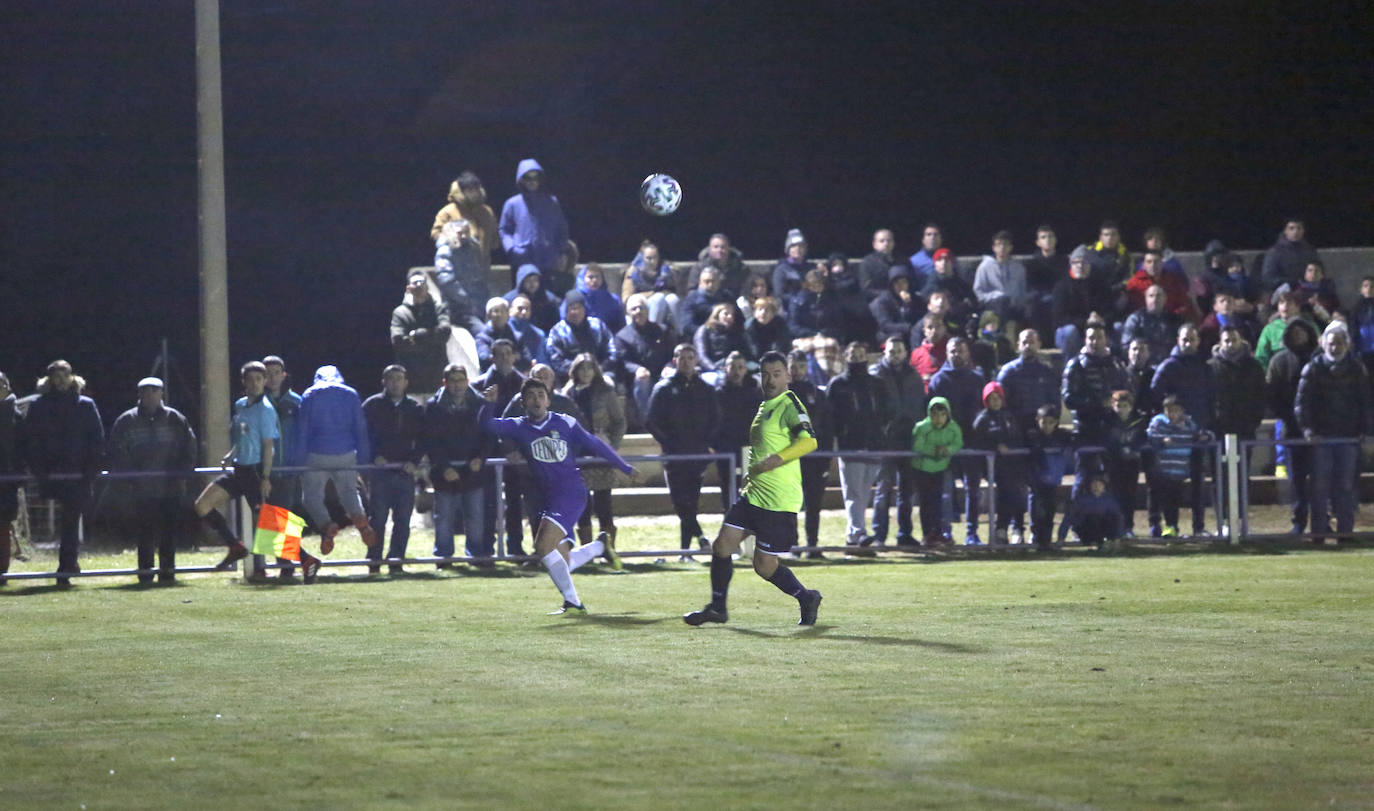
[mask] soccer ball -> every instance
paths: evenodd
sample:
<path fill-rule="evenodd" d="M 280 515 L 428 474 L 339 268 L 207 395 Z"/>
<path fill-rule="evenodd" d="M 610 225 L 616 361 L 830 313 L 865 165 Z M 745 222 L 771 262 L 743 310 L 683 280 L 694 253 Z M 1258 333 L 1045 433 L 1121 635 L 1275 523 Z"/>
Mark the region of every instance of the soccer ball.
<path fill-rule="evenodd" d="M 669 175 L 657 173 L 649 176 L 642 182 L 640 190 L 640 203 L 648 213 L 658 216 L 665 216 L 674 212 L 682 202 L 682 189 L 678 181 Z"/>

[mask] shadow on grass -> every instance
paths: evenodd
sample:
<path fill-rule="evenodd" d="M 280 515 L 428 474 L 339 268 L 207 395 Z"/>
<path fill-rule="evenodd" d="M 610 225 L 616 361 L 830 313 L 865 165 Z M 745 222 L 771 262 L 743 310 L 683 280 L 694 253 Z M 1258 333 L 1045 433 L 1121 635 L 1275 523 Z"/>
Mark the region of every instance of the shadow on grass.
<path fill-rule="evenodd" d="M 562 618 L 577 624 L 587 624 L 618 628 L 628 628 L 649 627 L 679 619 L 673 616 L 659 617 L 644 617 L 633 613 L 623 614 L 603 614 L 589 613 L 585 615 L 567 616 Z M 543 627 L 542 630 L 549 631 L 561 630 L 569 623 L 563 622 L 555 622 Z"/>
<path fill-rule="evenodd" d="M 835 626 L 821 624 L 789 633 L 778 633 L 727 625 L 725 629 L 735 633 L 751 637 L 771 639 L 810 639 L 830 641 L 853 642 L 883 646 L 910 647 L 923 648 L 947 653 L 970 654 L 985 653 L 985 649 L 972 646 L 919 639 L 887 636 L 830 633 Z"/>

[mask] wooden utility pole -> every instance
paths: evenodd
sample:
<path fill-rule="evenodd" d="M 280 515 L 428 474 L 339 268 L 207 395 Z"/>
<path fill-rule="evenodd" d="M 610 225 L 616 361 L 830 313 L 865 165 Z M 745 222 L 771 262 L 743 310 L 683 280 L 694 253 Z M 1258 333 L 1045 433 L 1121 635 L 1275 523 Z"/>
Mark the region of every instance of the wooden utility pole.
<path fill-rule="evenodd" d="M 225 183 L 220 58 L 219 0 L 195 0 L 198 145 L 201 417 L 202 463 L 216 464 L 228 449 L 230 415 L 227 269 Z"/>

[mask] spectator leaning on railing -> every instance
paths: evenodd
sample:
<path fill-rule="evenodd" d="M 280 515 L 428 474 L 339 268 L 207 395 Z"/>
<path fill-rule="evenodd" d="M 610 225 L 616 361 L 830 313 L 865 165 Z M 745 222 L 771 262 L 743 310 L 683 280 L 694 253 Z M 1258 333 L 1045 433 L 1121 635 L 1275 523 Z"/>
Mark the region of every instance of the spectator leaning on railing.
<path fill-rule="evenodd" d="M 0 476 L 11 476 L 20 472 L 19 460 L 16 453 L 16 429 L 19 417 L 16 407 L 16 399 L 7 376 L 0 371 Z M 18 482 L 2 481 L 0 485 L 0 587 L 7 583 L 4 575 L 8 570 L 13 545 L 12 524 L 18 514 Z"/>
<path fill-rule="evenodd" d="M 148 376 L 138 382 L 138 405 L 122 413 L 112 427 L 107 445 L 107 463 L 112 471 L 160 472 L 168 475 L 135 478 L 126 482 L 135 513 L 140 516 L 142 526 L 138 536 L 137 557 L 138 569 L 153 569 L 155 548 L 159 563 L 158 582 L 169 583 L 175 580 L 176 527 L 181 514 L 181 499 L 186 481 L 181 475 L 194 469 L 197 446 L 195 434 L 185 417 L 178 411 L 163 404 L 163 380 Z M 153 581 L 153 574 L 138 574 L 139 582 L 146 583 Z"/>
<path fill-rule="evenodd" d="M 1343 323 L 1334 322 L 1323 332 L 1320 351 L 1314 354 L 1301 373 L 1294 412 L 1306 439 L 1352 439 L 1356 442 L 1319 444 L 1313 448 L 1311 493 L 1313 533 L 1329 532 L 1328 507 L 1335 513 L 1337 533 L 1344 537 L 1354 530 L 1355 485 L 1360 449 L 1358 440 L 1374 431 L 1374 408 L 1372 404 L 1369 377 L 1361 362 L 1351 352 L 1348 330 Z"/>
<path fill-rule="evenodd" d="M 70 365 L 66 360 L 55 360 L 47 366 L 46 390 L 29 406 L 22 430 L 24 454 L 29 470 L 39 481 L 41 497 L 54 499 L 62 506 L 58 568 L 59 574 L 79 572 L 78 557 L 81 519 L 89 508 L 93 481 L 99 470 L 104 440 L 104 431 L 99 412 L 93 400 L 80 393 Z M 70 577 L 58 576 L 58 586 L 70 586 Z M 55 480 L 54 476 L 71 476 Z"/>

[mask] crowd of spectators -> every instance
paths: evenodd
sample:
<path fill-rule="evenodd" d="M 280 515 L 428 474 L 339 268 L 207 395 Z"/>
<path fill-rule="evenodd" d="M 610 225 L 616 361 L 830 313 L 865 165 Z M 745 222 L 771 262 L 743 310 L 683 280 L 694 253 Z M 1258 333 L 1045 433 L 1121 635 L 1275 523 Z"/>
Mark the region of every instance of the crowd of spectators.
<path fill-rule="evenodd" d="M 675 266 L 644 240 L 618 281 L 595 263 L 581 263 L 561 206 L 539 161 L 525 159 L 517 167 L 515 192 L 495 215 L 481 181 L 468 171 L 455 180 L 432 226 L 435 271 L 412 270 L 390 323 L 396 362 L 383 370 L 379 391 L 363 401 L 332 367 L 322 367 L 305 399 L 289 390 L 281 357 L 264 358 L 262 386 L 245 388 L 244 410 L 265 403 L 276 429 L 254 433 L 263 446 L 235 461 L 259 467 L 262 500 L 305 511 L 324 536 L 352 523 L 368 541 L 372 570 L 405 557 L 417 482 L 432 499 L 436 557 L 453 557 L 459 531 L 472 558 L 491 557 L 498 500 L 504 500 L 509 550 L 522 555 L 523 520 L 538 509 L 517 467 L 507 470 L 502 494 L 482 459 L 509 450 L 477 428 L 480 391 L 495 385 L 503 414 L 521 414 L 520 385 L 530 375 L 549 384 L 552 410 L 566 413 L 614 447 L 628 431 L 648 431 L 668 455 L 741 452 L 762 394 L 754 371 L 763 352 L 786 351 L 794 390 L 812 413 L 822 451 L 835 452 L 846 513 L 846 544 L 856 555 L 887 542 L 891 509 L 897 511 L 896 544 L 905 546 L 949 544 L 960 520 L 967 544 L 980 544 L 980 484 L 993 474 L 998 494 L 990 541 L 1050 545 L 1057 514 L 1060 534 L 1097 544 L 1132 535 L 1142 472 L 1150 535 L 1176 536 L 1180 505 L 1191 506 L 1192 536 L 1205 535 L 1210 447 L 1221 433 L 1253 438 L 1267 413 L 1276 418 L 1276 439 L 1358 439 L 1374 429 L 1369 369 L 1374 366 L 1374 276 L 1362 282 L 1359 301 L 1341 302 L 1299 219 L 1288 221 L 1275 244 L 1251 267 L 1219 242 L 1209 243 L 1201 276 L 1189 277 L 1157 227 L 1144 232 L 1140 253 L 1130 252 L 1116 223 L 1103 222 L 1096 239 L 1061 254 L 1055 229 L 1041 225 L 1030 257 L 1014 256 L 1014 234 L 999 230 L 978 262 L 961 268 L 937 223 L 921 227 L 920 249 L 906 258 L 888 227 L 872 233 L 872 251 L 856 262 L 837 252 L 815 262 L 802 229 L 790 229 L 772 270 L 751 270 L 725 233 L 711 235 L 693 263 Z M 19 403 L 0 373 L 0 474 L 29 472 L 64 507 L 58 569 L 77 572 L 77 528 L 99 469 L 182 473 L 191 467 L 195 438 L 184 416 L 162 404 L 160 380 L 141 381 L 138 405 L 119 417 L 107 440 L 98 411 L 65 361 L 54 361 L 28 403 Z M 1351 533 L 1359 444 L 1280 445 L 1277 474 L 1292 480 L 1294 532 Z M 139 567 L 172 577 L 181 479 L 153 477 L 135 491 L 157 522 L 139 552 Z M 670 461 L 663 466 L 685 556 L 706 545 L 697 514 L 706 461 Z M 577 534 L 586 543 L 593 518 L 614 538 L 613 470 L 590 469 L 585 480 L 593 498 Z M 819 504 L 831 465 L 826 457 L 803 463 L 807 546 L 818 546 Z M 16 483 L 0 481 L 0 574 L 7 570 Z M 493 296 L 492 259 L 499 245 L 512 269 L 509 292 Z M 202 495 L 195 512 L 215 528 L 219 498 Z M 374 463 L 360 500 L 353 468 Z M 1075 475 L 1070 503 L 1057 504 L 1060 481 Z M 288 462 L 312 470 L 299 479 L 273 470 Z M 471 357 L 456 363 L 453 352 L 460 335 L 471 345 Z M 998 454 L 995 472 L 963 449 Z M 728 506 L 728 467 L 721 463 L 721 499 Z"/>

